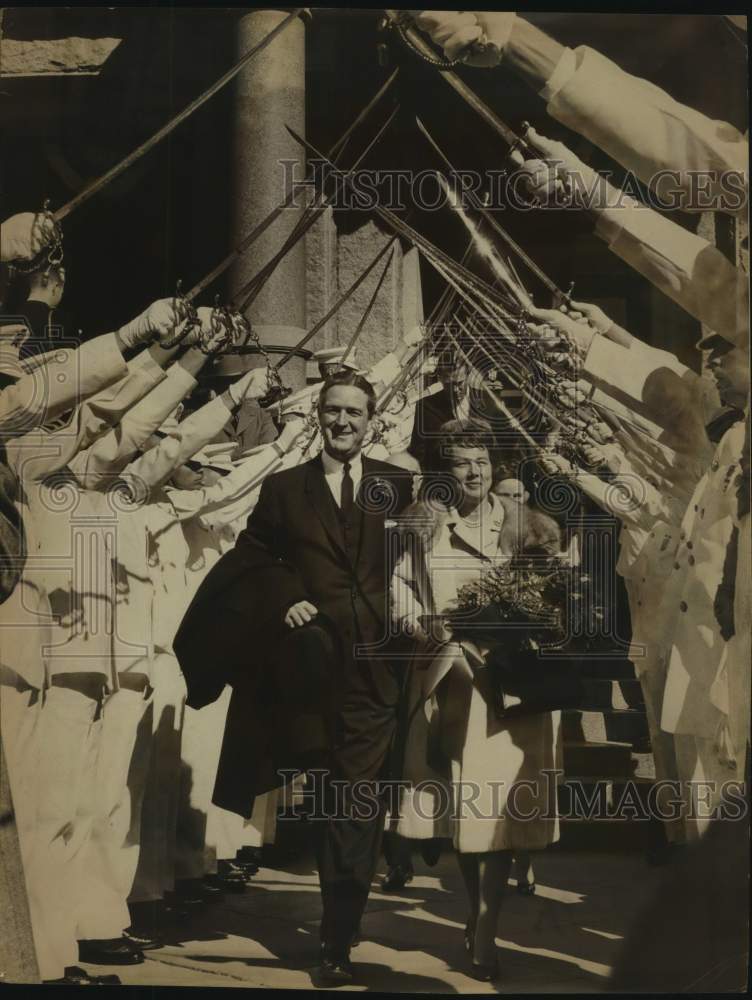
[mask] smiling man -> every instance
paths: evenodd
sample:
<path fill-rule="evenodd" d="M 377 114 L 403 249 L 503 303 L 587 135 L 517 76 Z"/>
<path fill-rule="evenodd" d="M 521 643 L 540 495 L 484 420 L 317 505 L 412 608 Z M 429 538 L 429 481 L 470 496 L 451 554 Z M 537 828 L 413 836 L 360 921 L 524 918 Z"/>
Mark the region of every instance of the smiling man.
<path fill-rule="evenodd" d="M 353 790 L 382 778 L 395 729 L 402 678 L 385 645 L 390 570 L 385 520 L 400 512 L 411 500 L 411 476 L 399 468 L 361 456 L 361 448 L 375 410 L 375 393 L 370 383 L 353 371 L 341 371 L 324 381 L 317 406 L 324 444 L 322 455 L 265 479 L 258 502 L 235 546 L 211 571 L 186 616 L 174 644 L 188 681 L 188 703 L 198 707 L 209 700 L 191 676 L 205 674 L 224 659 L 234 687 L 214 796 L 216 805 L 250 816 L 254 796 L 273 786 L 275 769 L 295 762 L 290 747 L 302 732 L 301 716 L 318 702 L 324 722 L 324 779 L 317 802 L 327 817 L 317 823 L 317 855 L 323 903 L 320 985 L 337 986 L 353 979 L 349 955 L 375 870 L 384 822 L 384 805 L 378 797 L 369 797 L 373 806 L 355 815 Z M 339 782 L 340 811 L 333 808 L 337 789 L 332 780 Z M 272 761 L 261 766 L 262 755 Z"/>

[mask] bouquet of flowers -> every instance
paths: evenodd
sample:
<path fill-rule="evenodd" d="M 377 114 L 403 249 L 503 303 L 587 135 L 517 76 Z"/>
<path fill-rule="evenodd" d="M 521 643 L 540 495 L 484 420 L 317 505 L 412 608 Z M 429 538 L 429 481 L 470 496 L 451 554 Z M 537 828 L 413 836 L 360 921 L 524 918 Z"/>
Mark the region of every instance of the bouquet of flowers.
<path fill-rule="evenodd" d="M 574 637 L 576 641 L 590 630 L 582 628 L 586 615 L 602 615 L 587 599 L 588 576 L 556 559 L 526 558 L 522 556 L 502 566 L 493 566 L 481 579 L 460 589 L 455 612 L 449 617 L 453 638 L 465 639 L 489 650 L 484 654 L 488 685 L 494 709 L 499 718 L 576 707 L 583 703 L 584 691 L 577 654 L 568 641 Z M 539 652 L 542 648 L 559 655 L 543 659 Z M 566 654 L 559 653 L 566 643 Z"/>
<path fill-rule="evenodd" d="M 506 646 L 521 649 L 532 649 L 562 641 L 567 633 L 568 611 L 576 596 L 571 589 L 575 576 L 571 567 L 554 558 L 533 560 L 520 557 L 502 565 L 493 566 L 478 580 L 459 589 L 456 609 L 450 619 L 453 635 L 494 643 L 503 641 Z"/>

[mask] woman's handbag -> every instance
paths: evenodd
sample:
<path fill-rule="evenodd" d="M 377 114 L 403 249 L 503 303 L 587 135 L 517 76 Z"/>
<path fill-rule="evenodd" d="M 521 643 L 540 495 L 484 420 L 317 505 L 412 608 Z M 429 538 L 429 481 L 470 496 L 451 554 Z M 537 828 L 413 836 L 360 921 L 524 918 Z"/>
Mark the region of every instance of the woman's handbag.
<path fill-rule="evenodd" d="M 509 719 L 521 716 L 559 710 L 578 709 L 583 706 L 586 696 L 586 682 L 582 680 L 580 663 L 567 659 L 544 659 L 540 650 L 508 651 L 501 644 L 497 644 L 485 655 L 485 668 L 488 672 L 489 687 L 492 693 L 493 707 L 498 719 Z"/>

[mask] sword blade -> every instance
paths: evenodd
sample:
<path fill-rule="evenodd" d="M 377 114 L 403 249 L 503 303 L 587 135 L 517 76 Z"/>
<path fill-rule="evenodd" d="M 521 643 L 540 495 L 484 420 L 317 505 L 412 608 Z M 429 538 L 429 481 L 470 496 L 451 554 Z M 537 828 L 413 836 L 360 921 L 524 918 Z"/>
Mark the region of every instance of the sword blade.
<path fill-rule="evenodd" d="M 519 136 L 493 111 L 482 101 L 480 97 L 451 70 L 438 67 L 436 68 L 440 75 L 491 128 L 512 148 L 526 147 L 527 143 Z M 404 33 L 413 47 L 430 61 L 435 59 L 435 54 L 416 28 L 412 25 L 403 28 Z"/>
<path fill-rule="evenodd" d="M 386 262 L 368 303 L 350 340 L 347 345 L 345 353 L 342 358 L 340 364 L 344 365 L 351 353 L 370 315 L 392 262 L 394 255 L 394 247 L 392 252 Z M 396 236 L 390 241 L 390 245 L 395 244 Z"/>
<path fill-rule="evenodd" d="M 230 267 L 281 214 L 292 203 L 297 189 L 294 185 L 287 197 L 250 231 L 236 248 L 232 251 L 211 271 L 188 292 L 185 297 L 188 301 L 192 301 L 208 287 Z M 328 155 L 336 162 L 339 155 L 343 152 L 351 135 L 368 116 L 373 109 L 392 86 L 399 72 L 397 67 L 330 149 Z M 301 182 L 300 187 L 304 186 L 305 182 Z"/>
<path fill-rule="evenodd" d="M 107 172 L 89 185 L 52 216 L 56 221 L 61 221 L 87 201 L 149 151 L 238 74 L 254 57 L 264 49 L 302 13 L 305 8 L 296 8 L 258 43 L 247 52 L 238 62 L 203 93 L 163 126 L 153 135 Z"/>
<path fill-rule="evenodd" d="M 445 266 L 461 276 L 466 282 L 471 283 L 487 297 L 494 301 L 502 301 L 498 292 L 476 275 L 457 263 L 453 258 L 437 247 L 424 236 L 389 210 L 377 205 L 372 210 L 393 229 L 407 240 L 443 261 Z M 297 134 L 290 126 L 286 125 L 287 130 L 301 146 L 331 167 L 335 175 L 342 179 L 349 187 L 353 188 L 353 182 L 351 177 L 335 167 L 317 148 Z"/>
<path fill-rule="evenodd" d="M 329 202 L 325 198 L 321 198 L 323 204 L 311 206 L 300 219 L 289 236 L 280 249 L 234 296 L 234 304 L 244 295 L 248 296 L 238 308 L 243 313 L 250 307 L 268 278 L 280 262 L 317 220 L 328 206 Z M 338 174 L 345 177 L 354 172 L 378 143 L 400 110 L 398 104 L 360 155 L 345 174 L 338 170 Z M 325 157 L 326 162 L 335 165 Z"/>
<path fill-rule="evenodd" d="M 320 320 L 306 333 L 304 337 L 285 354 L 275 367 L 276 372 L 287 363 L 295 353 L 301 349 L 336 313 L 352 295 L 368 276 L 393 245 L 397 237 L 395 236 L 388 242 L 384 246 L 364 270 Z"/>
<path fill-rule="evenodd" d="M 449 159 L 431 135 L 421 119 L 416 116 L 416 124 L 423 135 L 451 174 L 459 178 L 462 185 L 462 192 L 468 199 L 473 208 L 477 211 L 493 230 L 553 295 L 561 300 L 566 302 L 567 297 L 530 257 L 523 249 L 498 222 L 490 211 L 480 202 L 475 193 L 464 186 L 458 173 Z"/>

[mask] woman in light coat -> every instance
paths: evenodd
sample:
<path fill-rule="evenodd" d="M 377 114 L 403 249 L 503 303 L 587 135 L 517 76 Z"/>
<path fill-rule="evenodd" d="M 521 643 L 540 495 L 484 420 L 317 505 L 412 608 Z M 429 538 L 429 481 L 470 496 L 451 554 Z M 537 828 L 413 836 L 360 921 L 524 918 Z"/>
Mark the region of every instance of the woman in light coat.
<path fill-rule="evenodd" d="M 393 574 L 392 595 L 395 616 L 404 632 L 417 639 L 410 687 L 403 776 L 410 784 L 402 803 L 397 831 L 415 839 L 452 836 L 472 910 L 466 930 L 466 944 L 472 955 L 473 974 L 488 982 L 498 975 L 495 942 L 500 906 L 515 851 L 542 849 L 559 838 L 555 778 L 558 713 L 540 713 L 503 720 L 494 713 L 492 689 L 483 657 L 490 647 L 469 641 L 454 641 L 441 616 L 456 609 L 459 589 L 479 581 L 492 566 L 505 564 L 510 558 L 503 541 L 504 508 L 492 491 L 492 465 L 483 431 L 453 421 L 447 437 L 440 442 L 444 495 L 440 504 L 430 498 L 408 510 L 403 518 L 406 546 Z M 406 541 L 412 529 L 424 538 L 421 554 Z"/>

